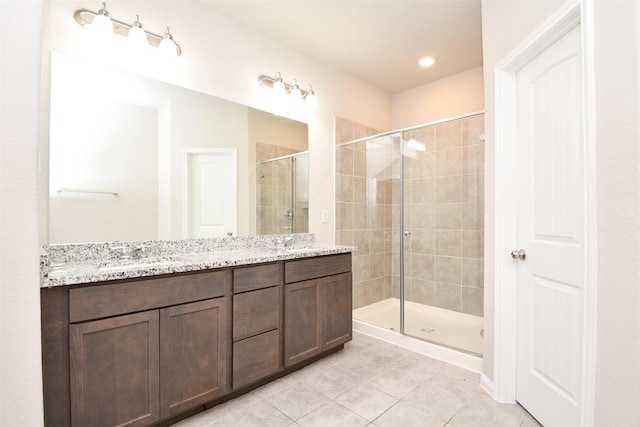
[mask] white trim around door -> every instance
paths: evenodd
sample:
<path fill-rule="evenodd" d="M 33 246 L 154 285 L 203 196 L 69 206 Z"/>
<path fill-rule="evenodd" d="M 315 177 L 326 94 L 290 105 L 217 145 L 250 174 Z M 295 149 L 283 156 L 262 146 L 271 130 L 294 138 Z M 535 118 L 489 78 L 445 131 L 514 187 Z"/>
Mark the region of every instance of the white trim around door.
<path fill-rule="evenodd" d="M 581 416 L 580 426 L 591 426 L 593 422 L 594 375 L 595 371 L 596 287 L 597 283 L 595 201 L 595 157 L 593 51 L 593 25 L 591 0 L 567 2 L 495 67 L 495 154 L 495 253 L 494 257 L 495 279 L 494 346 L 494 375 L 491 389 L 494 399 L 503 402 L 516 402 L 516 379 L 517 297 L 515 285 L 517 281 L 517 268 L 508 255 L 516 245 L 518 208 L 517 203 L 517 153 L 516 88 L 516 73 L 542 52 L 578 25 L 581 25 L 582 62 L 584 111 L 585 163 L 585 210 L 586 247 L 584 307 L 583 378 L 580 406 Z"/>

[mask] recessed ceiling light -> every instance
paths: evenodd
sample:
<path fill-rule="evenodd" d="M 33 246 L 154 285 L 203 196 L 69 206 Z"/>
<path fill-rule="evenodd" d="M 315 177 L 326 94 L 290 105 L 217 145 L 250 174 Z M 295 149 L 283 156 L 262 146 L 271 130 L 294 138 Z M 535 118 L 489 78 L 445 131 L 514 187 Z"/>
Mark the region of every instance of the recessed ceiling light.
<path fill-rule="evenodd" d="M 436 58 L 432 56 L 423 56 L 425 57 L 421 57 L 418 61 L 419 65 L 423 67 L 429 67 L 433 65 L 436 61 Z"/>

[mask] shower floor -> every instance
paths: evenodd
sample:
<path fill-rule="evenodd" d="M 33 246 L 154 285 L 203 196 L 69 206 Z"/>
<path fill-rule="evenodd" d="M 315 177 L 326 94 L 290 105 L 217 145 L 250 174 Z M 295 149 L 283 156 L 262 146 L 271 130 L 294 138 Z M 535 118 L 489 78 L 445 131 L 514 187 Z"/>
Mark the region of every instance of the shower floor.
<path fill-rule="evenodd" d="M 436 307 L 405 301 L 405 334 L 436 344 L 482 357 L 483 347 L 483 338 L 481 334 L 484 318 Z M 400 328 L 400 301 L 394 297 L 353 310 L 354 319 L 399 332 Z"/>

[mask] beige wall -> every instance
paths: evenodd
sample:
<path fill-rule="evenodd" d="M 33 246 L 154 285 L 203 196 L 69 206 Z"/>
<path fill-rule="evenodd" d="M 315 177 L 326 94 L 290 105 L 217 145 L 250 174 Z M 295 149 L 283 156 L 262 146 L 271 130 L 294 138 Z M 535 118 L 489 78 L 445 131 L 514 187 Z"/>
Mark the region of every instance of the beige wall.
<path fill-rule="evenodd" d="M 594 47 L 596 98 L 595 102 L 596 126 L 596 167 L 598 263 L 596 384 L 595 425 L 640 425 L 640 310 L 640 44 L 640 4 L 636 1 L 601 1 L 594 1 Z"/>
<path fill-rule="evenodd" d="M 43 417 L 40 342 L 39 278 L 37 203 L 37 164 L 40 62 L 40 28 L 42 16 L 42 1 L 0 1 L 0 111 L 0 256 L 0 426 L 41 426 Z"/>
<path fill-rule="evenodd" d="M 481 66 L 461 72 L 409 90 L 392 95 L 391 129 L 397 129 L 431 122 L 437 120 L 483 110 L 484 103 L 483 70 Z"/>
<path fill-rule="evenodd" d="M 638 122 L 640 115 L 640 6 L 637 2 L 599 0 L 588 3 L 587 10 L 593 10 L 593 32 L 595 76 L 595 96 L 597 224 L 597 319 L 594 425 L 640 425 L 640 410 L 637 404 L 640 400 L 640 146 L 640 128 Z M 560 6 L 562 2 L 482 0 L 486 127 L 486 216 L 485 323 L 490 326 L 493 321 L 494 240 L 494 138 L 495 132 L 494 67 L 502 58 Z M 484 372 L 490 379 L 493 375 L 493 328 L 486 326 Z"/>

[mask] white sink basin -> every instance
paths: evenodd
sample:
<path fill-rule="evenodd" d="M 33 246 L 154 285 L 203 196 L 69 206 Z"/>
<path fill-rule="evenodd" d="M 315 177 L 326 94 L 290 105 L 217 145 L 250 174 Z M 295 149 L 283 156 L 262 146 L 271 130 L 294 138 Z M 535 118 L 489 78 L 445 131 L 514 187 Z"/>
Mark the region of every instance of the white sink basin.
<path fill-rule="evenodd" d="M 287 248 L 283 251 L 286 253 L 290 253 L 294 254 L 297 253 L 301 253 L 313 251 L 316 249 L 314 248 Z"/>
<path fill-rule="evenodd" d="M 108 266 L 99 267 L 99 271 L 108 272 L 119 271 L 123 271 L 137 269 L 154 268 L 172 266 L 182 264 L 178 261 L 159 261 L 157 262 L 144 262 L 133 264 L 110 265 Z"/>

